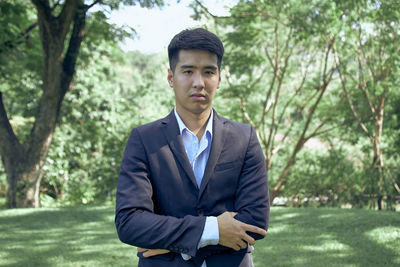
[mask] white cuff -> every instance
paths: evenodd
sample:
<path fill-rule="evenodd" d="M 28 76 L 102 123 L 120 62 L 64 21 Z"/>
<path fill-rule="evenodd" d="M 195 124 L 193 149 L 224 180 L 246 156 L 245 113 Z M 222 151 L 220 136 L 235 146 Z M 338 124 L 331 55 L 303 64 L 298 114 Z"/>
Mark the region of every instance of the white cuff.
<path fill-rule="evenodd" d="M 181 253 L 182 258 L 186 261 L 192 258 L 191 257 L 190 255 Z"/>
<path fill-rule="evenodd" d="M 218 222 L 217 217 L 212 216 L 208 216 L 207 218 L 206 216 L 206 220 L 202 235 L 198 245 L 198 249 L 209 245 L 217 245 L 219 242 L 219 237 Z"/>
<path fill-rule="evenodd" d="M 211 216 L 207 216 L 205 224 L 201 238 L 198 244 L 198 249 L 209 245 L 217 245 L 219 242 L 219 237 L 218 222 L 217 217 Z M 191 259 L 191 255 L 181 253 L 181 255 L 184 260 L 188 260 Z"/>

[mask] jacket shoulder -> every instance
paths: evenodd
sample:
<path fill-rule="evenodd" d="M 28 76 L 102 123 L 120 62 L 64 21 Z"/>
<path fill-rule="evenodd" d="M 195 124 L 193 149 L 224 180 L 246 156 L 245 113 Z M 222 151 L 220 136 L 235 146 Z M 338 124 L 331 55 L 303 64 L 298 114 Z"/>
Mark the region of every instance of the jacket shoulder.
<path fill-rule="evenodd" d="M 231 120 L 222 116 L 218 115 L 218 119 L 223 122 L 224 125 L 228 126 L 227 129 L 231 132 L 236 135 L 249 135 L 253 129 L 250 125 L 243 123 Z"/>
<path fill-rule="evenodd" d="M 140 134 L 142 136 L 154 136 L 154 134 L 156 134 L 160 133 L 162 128 L 165 123 L 169 123 L 170 121 L 174 119 L 175 118 L 171 116 L 171 112 L 170 114 L 163 118 L 144 124 L 137 126 L 132 129 L 132 132 L 136 132 Z"/>
<path fill-rule="evenodd" d="M 163 119 L 159 119 L 155 121 L 154 121 L 141 125 L 138 126 L 133 128 L 132 130 L 134 131 L 135 130 L 142 134 L 148 134 L 152 132 L 154 132 L 154 130 L 161 127 Z"/>

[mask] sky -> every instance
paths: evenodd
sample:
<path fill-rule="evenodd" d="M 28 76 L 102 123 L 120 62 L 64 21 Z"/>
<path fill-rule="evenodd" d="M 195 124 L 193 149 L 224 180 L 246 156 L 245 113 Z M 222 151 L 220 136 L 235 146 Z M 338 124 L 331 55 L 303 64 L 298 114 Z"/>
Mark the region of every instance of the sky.
<path fill-rule="evenodd" d="M 157 7 L 150 9 L 142 8 L 139 6 L 131 6 L 123 7 L 119 10 L 108 13 L 109 21 L 120 26 L 127 25 L 135 29 L 137 36 L 126 40 L 120 44 L 125 51 L 134 50 L 138 50 L 144 53 L 153 53 L 165 51 L 170 41 L 174 35 L 187 28 L 201 25 L 201 23 L 190 18 L 193 12 L 189 5 L 191 0 L 181 0 L 178 4 L 176 0 L 167 0 L 165 6 L 161 9 Z M 211 13 L 220 16 L 229 14 L 229 7 L 234 5 L 235 0 L 213 0 L 203 0 L 204 5 L 208 8 Z"/>

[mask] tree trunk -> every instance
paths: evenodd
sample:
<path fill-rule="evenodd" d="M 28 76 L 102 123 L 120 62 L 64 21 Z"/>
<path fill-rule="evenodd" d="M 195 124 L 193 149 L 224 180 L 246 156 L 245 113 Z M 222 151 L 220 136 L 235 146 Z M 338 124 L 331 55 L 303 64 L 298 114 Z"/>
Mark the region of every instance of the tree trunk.
<path fill-rule="evenodd" d="M 8 208 L 29 207 L 40 207 L 40 203 L 39 192 L 40 182 L 42 174 L 42 170 L 37 167 L 32 170 L 33 171 L 28 172 L 21 168 L 22 164 L 18 164 L 21 166 L 10 166 L 12 173 L 7 175 L 9 184 L 8 193 L 8 202 L 7 204 Z"/>
<path fill-rule="evenodd" d="M 378 186 L 378 191 L 377 200 L 378 210 L 383 210 L 383 201 L 384 191 L 383 184 L 384 182 L 383 171 L 382 152 L 381 152 L 379 144 L 374 144 L 374 153 L 372 165 L 375 175 Z"/>
<path fill-rule="evenodd" d="M 47 152 L 40 152 L 43 156 L 40 158 L 34 158 L 30 157 L 27 154 L 24 146 L 19 144 L 14 147 L 14 150 L 8 150 L 3 147 L 2 154 L 2 160 L 6 173 L 8 182 L 7 205 L 8 208 L 26 207 L 39 207 L 40 205 L 39 191 L 40 187 L 40 183 L 43 175 L 42 170 Z M 48 150 L 49 146 L 44 148 Z"/>
<path fill-rule="evenodd" d="M 8 187 L 7 196 L 7 207 L 9 208 L 13 208 L 17 207 L 17 183 L 18 179 L 16 174 L 11 174 L 7 172 Z"/>
<path fill-rule="evenodd" d="M 297 144 L 293 152 L 284 169 L 281 173 L 279 177 L 278 182 L 273 189 L 270 196 L 270 203 L 272 204 L 274 199 L 280 194 L 281 190 L 281 189 L 287 182 L 287 177 L 292 166 L 295 164 L 296 160 L 297 153 L 300 151 L 303 146 L 306 140 L 300 139 Z"/>
<path fill-rule="evenodd" d="M 381 140 L 383 125 L 385 98 L 382 96 L 380 99 L 375 120 L 375 136 L 373 144 L 373 168 L 375 171 L 378 184 L 378 198 L 377 200 L 378 210 L 383 210 L 383 206 L 384 186 L 385 181 L 384 180 L 384 171 L 383 173 L 384 168 L 383 155 L 381 148 Z"/>

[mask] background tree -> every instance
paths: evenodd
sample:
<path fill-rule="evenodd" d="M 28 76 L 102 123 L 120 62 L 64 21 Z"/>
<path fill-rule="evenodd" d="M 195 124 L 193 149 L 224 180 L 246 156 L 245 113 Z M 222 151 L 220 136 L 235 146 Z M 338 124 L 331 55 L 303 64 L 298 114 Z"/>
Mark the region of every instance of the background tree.
<path fill-rule="evenodd" d="M 332 46 L 335 38 L 325 32 L 321 32 L 318 36 L 314 36 L 302 29 L 302 36 L 298 27 L 292 19 L 298 16 L 303 10 L 311 7 L 300 7 L 301 1 L 290 3 L 268 3 L 261 1 L 255 1 L 247 2 L 241 1 L 231 9 L 231 16 L 227 18 L 215 18 L 218 26 L 224 28 L 220 32 L 225 32 L 224 37 L 226 43 L 225 70 L 227 85 L 223 91 L 224 96 L 236 100 L 237 106 L 230 106 L 229 115 L 236 114 L 237 118 L 251 125 L 256 129 L 265 153 L 267 167 L 269 171 L 272 188 L 271 201 L 278 196 L 282 188 L 288 181 L 290 170 L 294 165 L 298 154 L 308 140 L 328 131 L 332 128 L 325 125 L 335 115 L 326 111 L 337 104 L 337 93 L 331 85 L 334 72 L 336 67 L 333 61 Z M 331 99 L 324 101 L 323 97 L 328 91 L 335 101 Z M 279 161 L 275 160 L 276 156 L 283 153 L 287 155 Z M 325 109 L 317 109 L 321 103 L 325 104 Z M 204 6 L 199 6 L 206 11 Z"/>
<path fill-rule="evenodd" d="M 227 83 L 223 91 L 226 97 L 237 100 L 236 106 L 229 105 L 226 109 L 230 116 L 247 123 L 256 128 L 264 150 L 273 190 L 271 196 L 272 201 L 289 182 L 287 189 L 296 196 L 294 185 L 304 184 L 293 180 L 298 179 L 298 175 L 291 173 L 290 169 L 295 168 L 294 173 L 300 168 L 303 174 L 308 171 L 300 166 L 296 167 L 295 163 L 306 142 L 319 135 L 319 141 L 332 144 L 336 142 L 349 142 L 349 136 L 361 136 L 358 130 L 346 128 L 341 132 L 334 129 L 359 123 L 371 142 L 373 155 L 373 169 L 364 165 L 364 160 L 358 161 L 353 157 L 354 165 L 362 163 L 365 177 L 360 179 L 347 178 L 362 184 L 358 191 L 357 198 L 370 184 L 369 194 L 380 196 L 380 202 L 385 191 L 388 196 L 397 192 L 389 190 L 383 171 L 382 137 L 384 109 L 390 109 L 394 105 L 388 103 L 388 95 L 391 102 L 398 97 L 395 93 L 398 66 L 399 34 L 398 23 L 395 19 L 398 15 L 398 7 L 391 0 L 383 4 L 379 1 L 296 1 L 284 2 L 256 1 L 240 1 L 230 11 L 230 16 L 218 17 L 210 13 L 205 5 L 200 1 L 195 1 L 195 17 L 207 17 L 210 26 L 215 28 L 224 39 L 226 45 L 225 72 Z M 314 154 L 315 166 L 321 157 Z M 337 190 L 344 193 L 343 188 L 350 190 L 346 185 Z M 326 145 L 321 149 L 328 150 L 334 149 Z M 393 188 L 399 188 L 393 178 Z M 374 177 L 375 183 L 370 182 L 370 177 Z M 345 91 L 346 85 L 352 88 Z M 352 115 L 345 110 L 352 110 Z M 344 136 L 333 136 L 339 133 Z M 348 155 L 346 150 L 342 155 Z M 382 203 L 377 206 L 382 209 Z"/>
<path fill-rule="evenodd" d="M 20 139 L 14 131 L 7 114 L 3 99 L 3 94 L 0 92 L 0 151 L 8 182 L 8 207 L 27 206 L 39 206 L 39 192 L 43 166 L 49 149 L 60 113 L 62 103 L 65 95 L 71 86 L 77 60 L 82 41 L 85 34 L 86 16 L 89 9 L 102 1 L 95 1 L 86 5 L 84 1 L 74 0 L 59 1 L 31 0 L 37 12 L 37 21 L 29 25 L 24 25 L 24 29 L 30 29 L 33 24 L 37 23 L 39 27 L 40 44 L 42 48 L 41 54 L 43 67 L 40 73 L 42 80 L 36 84 L 41 86 L 40 99 L 37 103 L 37 108 L 32 128 L 25 140 Z M 121 4 L 138 4 L 149 7 L 162 4 L 162 1 L 103 1 L 111 8 L 116 8 Z M 21 14 L 28 11 L 21 11 L 25 8 L 31 8 L 27 2 L 22 4 L 11 1 L 2 3 L 2 7 L 17 6 Z M 20 42 L 12 40 L 3 42 L 2 50 L 14 47 Z M 27 30 L 21 30 L 22 36 Z"/>
<path fill-rule="evenodd" d="M 335 45 L 335 60 L 339 66 L 339 74 L 343 91 L 352 113 L 359 127 L 368 138 L 372 148 L 371 173 L 375 181 L 368 190 L 372 197 L 377 199 L 378 209 L 383 209 L 383 198 L 385 194 L 390 206 L 390 187 L 395 188 L 400 193 L 399 187 L 395 181 L 387 179 L 385 172 L 383 141 L 384 133 L 384 120 L 386 112 L 394 105 L 393 100 L 398 99 L 399 95 L 396 85 L 399 81 L 400 26 L 398 20 L 400 9 L 391 1 L 349 1 L 338 6 L 343 10 L 342 19 L 342 33 L 341 41 Z"/>

